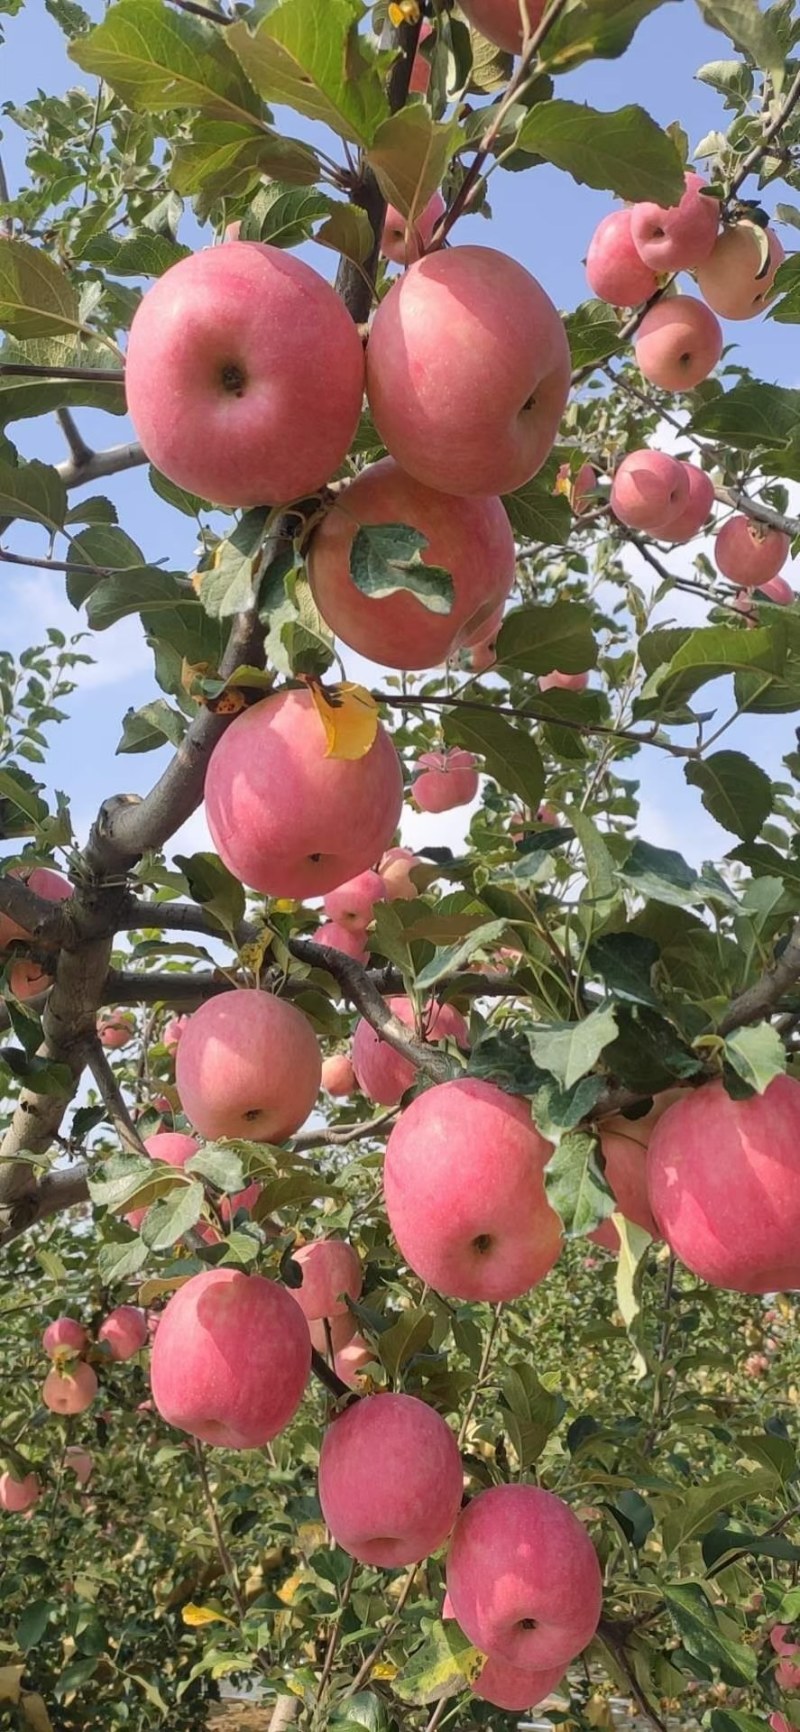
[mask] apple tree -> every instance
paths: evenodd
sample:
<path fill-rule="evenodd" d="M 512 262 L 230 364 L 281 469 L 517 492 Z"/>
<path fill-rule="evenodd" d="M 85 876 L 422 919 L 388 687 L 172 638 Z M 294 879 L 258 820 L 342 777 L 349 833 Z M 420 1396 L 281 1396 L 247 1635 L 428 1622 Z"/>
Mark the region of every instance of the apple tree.
<path fill-rule="evenodd" d="M 251 1691 L 272 1732 L 514 1727 L 531 1708 L 555 1727 L 607 1726 L 620 1695 L 644 1726 L 787 1732 L 800 1724 L 797 1290 L 800 1286 L 800 873 L 797 862 L 800 611 L 789 578 L 800 464 L 800 393 L 747 367 L 752 321 L 800 321 L 792 232 L 800 225 L 800 24 L 791 0 L 696 0 L 722 55 L 698 70 L 718 101 L 718 127 L 697 144 L 641 107 L 631 69 L 624 107 L 576 102 L 570 73 L 613 60 L 624 83 L 655 0 L 264 0 L 253 8 L 188 0 L 113 0 L 98 22 L 74 0 L 48 0 L 75 67 L 75 87 L 9 109 L 28 141 L 26 181 L 13 198 L 0 171 L 0 563 L 63 579 L 76 624 L 0 661 L 0 884 L 4 1105 L 0 1154 L 1 1725 L 38 1728 L 202 1728 L 215 1723 L 223 1691 Z M 120 717 L 119 754 L 160 753 L 145 796 L 109 792 L 86 836 L 48 777 L 48 752 L 86 663 L 104 658 L 104 631 L 135 618 L 153 658 L 149 701 Z M 565 310 L 495 236 L 490 197 L 510 176 L 523 222 L 543 166 L 606 197 L 607 211 L 586 241 L 587 299 Z M 649 840 L 646 799 L 666 762 L 729 842 L 715 862 Z M 147 526 L 152 499 L 172 511 L 184 569 L 170 570 Z M 24 456 L 55 416 L 63 460 Z M 205 846 L 188 852 L 177 833 L 202 809 Z M 407 846 L 410 813 L 424 814 L 424 841 Z"/>

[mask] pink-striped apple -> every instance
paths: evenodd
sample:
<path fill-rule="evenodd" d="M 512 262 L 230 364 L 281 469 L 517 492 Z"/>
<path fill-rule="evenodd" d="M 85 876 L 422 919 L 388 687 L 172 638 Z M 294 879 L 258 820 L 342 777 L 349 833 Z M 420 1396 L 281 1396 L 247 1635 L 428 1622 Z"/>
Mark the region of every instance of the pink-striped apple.
<path fill-rule="evenodd" d="M 412 785 L 412 799 L 420 811 L 436 815 L 470 803 L 477 797 L 479 782 L 477 759 L 473 753 L 459 748 L 423 753 L 416 762 L 422 773 L 416 775 Z"/>
<path fill-rule="evenodd" d="M 657 302 L 645 316 L 634 338 L 634 347 L 637 364 L 648 382 L 668 391 L 683 392 L 694 388 L 711 374 L 721 358 L 724 343 L 722 331 L 715 314 L 701 301 L 691 296 L 679 295 Z"/>
<path fill-rule="evenodd" d="M 324 1519 L 337 1544 L 360 1561 L 374 1567 L 391 1569 L 420 1561 L 441 1547 L 453 1527 L 462 1497 L 463 1475 L 458 1447 L 449 1426 L 434 1409 L 411 1395 L 382 1393 L 360 1400 L 334 1419 L 325 1434 L 320 1454 L 319 1497 Z"/>
<path fill-rule="evenodd" d="M 678 205 L 666 208 L 650 202 L 636 203 L 631 210 L 631 237 L 642 262 L 655 273 L 671 273 L 691 269 L 703 263 L 711 254 L 718 234 L 720 219 L 720 203 L 704 190 L 708 185 L 698 174 L 690 172 L 685 175 L 685 191 Z"/>
<path fill-rule="evenodd" d="M 626 207 L 603 218 L 594 233 L 586 256 L 586 277 L 592 293 L 598 298 L 613 306 L 634 307 L 648 300 L 656 291 L 658 284 L 656 273 L 645 265 L 634 244 L 631 232 L 632 209 Z"/>
<path fill-rule="evenodd" d="M 260 1142 L 280 1142 L 299 1128 L 312 1110 L 320 1086 L 321 1056 L 317 1040 L 306 1018 L 290 1002 L 260 990 L 238 989 L 207 1001 L 190 1017 L 176 1055 L 176 1083 L 185 1113 L 204 1138 L 243 1138 Z"/>
<path fill-rule="evenodd" d="M 396 1105 L 413 1083 L 417 1074 L 411 1062 L 378 1035 L 365 1018 L 357 1022 L 352 1046 L 353 1067 L 361 1090 L 370 1101 L 386 1106 Z M 420 1038 L 430 1042 L 450 1040 L 466 1051 L 470 1044 L 468 1026 L 463 1016 L 453 1005 L 430 1003 L 422 1010 Z M 387 999 L 388 1009 L 412 1030 L 415 1025 L 415 1008 L 407 996 L 397 996 Z"/>
<path fill-rule="evenodd" d="M 784 532 L 769 528 L 741 514 L 729 518 L 716 536 L 714 547 L 714 559 L 720 573 L 736 585 L 745 588 L 760 587 L 777 576 L 790 553 L 790 539 Z"/>
<path fill-rule="evenodd" d="M 365 931 L 372 921 L 376 904 L 387 899 L 386 887 L 379 873 L 373 869 L 368 869 L 328 893 L 323 899 L 323 909 L 328 918 L 342 926 L 361 932 Z"/>

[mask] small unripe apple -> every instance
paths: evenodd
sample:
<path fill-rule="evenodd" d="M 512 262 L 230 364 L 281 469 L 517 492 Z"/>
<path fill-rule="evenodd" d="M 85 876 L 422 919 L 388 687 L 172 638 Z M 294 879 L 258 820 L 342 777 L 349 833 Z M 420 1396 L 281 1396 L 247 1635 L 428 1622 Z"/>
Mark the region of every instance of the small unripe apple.
<path fill-rule="evenodd" d="M 556 308 L 539 283 L 517 261 L 491 248 L 464 245 L 427 255 L 408 268 L 380 303 L 372 326 L 367 355 L 367 394 L 378 433 L 399 465 L 419 481 L 450 494 L 502 495 L 521 486 L 542 467 L 555 441 L 571 384 L 571 360 L 564 327 Z"/>
<path fill-rule="evenodd" d="M 718 201 L 704 192 L 708 184 L 696 173 L 690 172 L 685 175 L 685 191 L 678 205 L 666 208 L 647 202 L 635 204 L 631 211 L 631 238 L 645 266 L 658 273 L 671 273 L 694 268 L 704 262 L 712 252 L 719 230 L 720 206 Z"/>
<path fill-rule="evenodd" d="M 688 498 L 683 510 L 659 532 L 661 538 L 673 544 L 684 544 L 699 533 L 707 521 L 714 504 L 715 494 L 713 481 L 707 473 L 694 464 L 683 462 L 681 466 L 685 473 L 688 485 Z"/>
<path fill-rule="evenodd" d="M 118 1050 L 129 1044 L 136 1032 L 135 1019 L 131 1013 L 115 1011 L 98 1018 L 97 1029 L 101 1044 L 107 1049 Z"/>
<path fill-rule="evenodd" d="M 35 1472 L 30 1472 L 22 1480 L 17 1480 L 9 1470 L 0 1474 L 0 1507 L 10 1513 L 21 1513 L 30 1509 L 37 1503 L 41 1495 L 41 1485 Z"/>
<path fill-rule="evenodd" d="M 610 501 L 613 513 L 626 526 L 643 530 L 649 533 L 658 533 L 683 513 L 689 501 L 689 485 L 685 466 L 666 454 L 644 448 L 628 454 L 620 463 L 613 478 Z"/>
<path fill-rule="evenodd" d="M 483 1652 L 526 1669 L 564 1668 L 593 1638 L 602 1610 L 602 1581 L 597 1556 L 587 1532 L 571 1509 L 558 1497 L 533 1485 L 505 1484 L 481 1492 L 458 1516 L 447 1557 L 447 1589 L 455 1617 L 470 1641 Z"/>
<path fill-rule="evenodd" d="M 512 54 L 520 53 L 523 46 L 523 0 L 462 0 L 461 9 L 472 26 L 490 42 Z M 544 11 L 546 0 L 524 0 L 525 12 L 527 19 L 527 34 L 531 35 L 541 21 Z"/>
<path fill-rule="evenodd" d="M 615 307 L 635 307 L 648 300 L 656 291 L 658 284 L 656 273 L 645 265 L 636 248 L 631 233 L 632 210 L 628 207 L 605 216 L 594 232 L 586 257 L 586 276 L 592 294 Z"/>
<path fill-rule="evenodd" d="M 322 1061 L 321 1088 L 334 1098 L 350 1096 L 357 1087 L 354 1069 L 350 1057 L 344 1053 L 330 1055 Z"/>
<path fill-rule="evenodd" d="M 738 513 L 727 520 L 716 536 L 714 547 L 714 559 L 720 573 L 741 588 L 760 587 L 776 577 L 789 554 L 790 540 L 784 532 L 768 528 Z"/>
<path fill-rule="evenodd" d="M 238 1137 L 261 1142 L 280 1142 L 297 1130 L 311 1112 L 319 1090 L 322 1062 L 318 1042 L 306 1018 L 290 1003 L 267 992 L 240 988 L 207 1001 L 190 1017 L 176 1054 L 176 1083 L 185 1113 L 204 1138 Z"/>
<path fill-rule="evenodd" d="M 382 1038 L 363 1017 L 357 1022 L 352 1045 L 353 1067 L 361 1090 L 370 1101 L 386 1106 L 396 1105 L 413 1083 L 417 1074 L 411 1062 Z M 421 1019 L 422 1039 L 433 1042 L 448 1039 L 456 1042 L 465 1051 L 469 1049 L 469 1030 L 463 1015 L 452 1005 L 431 1003 L 423 1010 Z M 415 1007 L 407 996 L 394 996 L 387 1000 L 388 1009 L 411 1030 L 415 1025 Z"/>
<path fill-rule="evenodd" d="M 354 760 L 328 756 L 325 729 L 309 691 L 289 688 L 243 711 L 227 729 L 211 754 L 205 781 L 206 812 L 214 843 L 229 870 L 246 886 L 271 896 L 299 898 L 325 894 L 372 865 L 390 842 L 399 822 L 403 797 L 402 772 L 394 745 L 381 724 L 367 754 Z"/>
<path fill-rule="evenodd" d="M 150 461 L 175 484 L 217 504 L 240 507 L 283 504 L 314 492 L 330 480 L 346 455 L 360 416 L 364 377 L 363 349 L 355 324 L 329 284 L 295 254 L 264 244 L 232 241 L 224 246 L 203 250 L 172 265 L 146 293 L 135 313 L 129 336 L 125 370 L 126 406 Z"/>
<path fill-rule="evenodd" d="M 473 753 L 459 748 L 421 754 L 416 764 L 423 772 L 416 776 L 412 785 L 412 798 L 420 811 L 437 814 L 471 803 L 477 797 L 479 782 L 477 760 Z"/>
<path fill-rule="evenodd" d="M 434 1409 L 412 1395 L 383 1393 L 362 1399 L 335 1418 L 325 1434 L 320 1454 L 319 1495 L 324 1520 L 337 1543 L 353 1557 L 374 1567 L 391 1569 L 420 1561 L 441 1547 L 453 1527 L 462 1497 L 463 1473 L 458 1447 L 449 1426 Z"/>
<path fill-rule="evenodd" d="M 344 1240 L 332 1237 L 316 1239 L 293 1250 L 292 1259 L 302 1270 L 303 1279 L 301 1287 L 291 1289 L 292 1294 L 309 1322 L 325 1318 L 350 1316 L 344 1295 L 356 1300 L 360 1297 L 363 1281 L 361 1262 L 353 1246 Z"/>
<path fill-rule="evenodd" d="M 72 1317 L 63 1316 L 56 1319 L 45 1328 L 42 1338 L 42 1345 L 46 1354 L 52 1359 L 64 1353 L 81 1354 L 89 1343 L 86 1329 Z"/>
<path fill-rule="evenodd" d="M 379 863 L 378 871 L 385 885 L 387 900 L 391 902 L 398 900 L 414 900 L 420 895 L 420 891 L 411 878 L 411 871 L 422 863 L 410 848 L 394 847 L 384 853 Z"/>
<path fill-rule="evenodd" d="M 55 1366 L 47 1375 L 42 1390 L 42 1403 L 52 1411 L 64 1415 L 81 1414 L 90 1406 L 98 1391 L 98 1381 L 93 1368 L 84 1361 L 78 1361 L 69 1372 Z"/>
<path fill-rule="evenodd" d="M 773 229 L 767 229 L 767 261 L 762 263 L 762 241 L 756 226 L 745 221 L 723 230 L 710 256 L 697 272 L 698 287 L 708 305 L 721 317 L 734 321 L 756 317 L 763 311 L 768 301 L 776 273 L 785 256 L 784 247 Z"/>
<path fill-rule="evenodd" d="M 151 1354 L 151 1385 L 154 1402 L 163 1419 L 207 1443 L 238 1449 L 262 1447 L 287 1426 L 301 1401 L 309 1376 L 311 1347 L 306 1320 L 287 1289 L 259 1275 L 246 1275 L 235 1269 L 220 1267 L 191 1277 L 170 1299 L 162 1315 Z"/>
<path fill-rule="evenodd" d="M 634 338 L 634 347 L 637 364 L 648 382 L 668 391 L 681 392 L 691 390 L 709 376 L 720 360 L 724 344 L 723 334 L 717 318 L 707 305 L 693 297 L 678 295 L 658 302 L 645 316 Z"/>
<path fill-rule="evenodd" d="M 412 1101 L 390 1132 L 384 1166 L 384 1190 L 389 1221 L 403 1258 L 420 1278 L 446 1297 L 495 1303 L 516 1298 L 538 1283 L 554 1264 L 561 1248 L 561 1223 L 546 1199 L 542 1173 L 553 1149 L 533 1124 L 529 1104 L 477 1078 L 461 1078 L 431 1087 Z"/>
<path fill-rule="evenodd" d="M 442 194 L 437 191 L 432 196 L 423 210 L 415 219 L 412 227 L 406 217 L 392 204 L 387 205 L 381 240 L 380 251 L 385 258 L 394 263 L 405 266 L 411 264 L 424 252 L 432 237 L 435 228 L 446 208 Z"/>
<path fill-rule="evenodd" d="M 579 692 L 586 689 L 589 679 L 589 672 L 583 672 L 572 674 L 554 670 L 547 674 L 538 678 L 539 691 L 545 692 L 550 689 L 561 689 Z"/>
<path fill-rule="evenodd" d="M 329 892 L 323 899 L 323 909 L 328 918 L 342 926 L 360 932 L 365 931 L 372 921 L 376 904 L 387 899 L 386 887 L 379 873 L 373 869 L 368 869 Z"/>
<path fill-rule="evenodd" d="M 98 1331 L 98 1341 L 105 1343 L 114 1361 L 125 1361 L 135 1356 L 147 1342 L 148 1332 L 145 1312 L 138 1307 L 124 1305 L 116 1308 L 105 1318 Z"/>
<path fill-rule="evenodd" d="M 321 923 L 314 936 L 315 942 L 348 956 L 362 964 L 366 963 L 368 956 L 368 945 L 365 932 L 333 921 L 329 921 Z"/>

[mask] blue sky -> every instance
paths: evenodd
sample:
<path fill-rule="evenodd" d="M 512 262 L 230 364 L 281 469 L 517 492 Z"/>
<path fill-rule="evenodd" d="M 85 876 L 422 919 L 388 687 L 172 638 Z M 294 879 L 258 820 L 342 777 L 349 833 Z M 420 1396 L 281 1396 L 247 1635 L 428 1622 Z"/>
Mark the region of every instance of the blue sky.
<path fill-rule="evenodd" d="M 160 770 L 162 753 L 114 759 L 124 711 L 158 695 L 138 623 L 131 620 L 89 643 L 99 661 L 69 703 L 70 720 L 57 730 L 45 774 L 48 784 L 70 793 L 77 835 L 81 840 L 101 800 L 115 791 L 145 791 Z M 727 39 L 705 26 L 691 0 L 679 0 L 658 10 L 641 26 L 631 51 L 620 61 L 591 64 L 561 81 L 560 93 L 610 109 L 635 100 L 664 125 L 678 119 L 689 135 L 691 150 L 712 127 L 726 125 L 718 96 L 693 76 L 702 63 L 731 55 Z M 521 176 L 497 172 L 491 182 L 492 226 L 475 217 L 461 220 L 454 238 L 491 244 L 515 256 L 537 275 L 558 305 L 569 310 L 587 294 L 582 263 L 593 227 L 612 205 L 607 195 L 577 186 L 568 176 L 544 167 Z M 680 765 L 659 755 L 641 753 L 625 769 L 641 778 L 643 795 L 642 833 L 653 842 L 678 846 L 694 861 L 723 852 L 733 843 L 701 810 L 698 795 L 685 789 Z M 52 94 L 89 80 L 67 60 L 60 31 L 37 0 L 31 0 L 16 17 L 4 20 L 6 43 L 2 51 L 4 97 L 20 105 L 42 90 Z M 115 500 L 122 525 L 134 535 L 150 561 L 163 560 L 174 569 L 190 570 L 195 542 L 192 522 L 171 511 L 154 496 L 141 471 L 96 486 Z M 34 640 L 49 622 L 70 633 L 83 623 L 67 602 L 60 577 L 4 568 L 6 645 L 16 652 Z M 741 344 L 742 359 L 762 378 L 794 385 L 797 377 L 786 375 L 787 329 L 762 320 L 727 328 L 726 337 Z M 781 754 L 794 746 L 792 717 L 741 722 L 730 740 L 778 774 Z M 55 462 L 65 454 L 58 427 L 43 421 L 21 423 L 9 431 L 25 455 Z M 16 190 L 24 180 L 24 140 L 18 129 L 8 121 L 3 126 L 2 154 L 11 189 Z M 78 417 L 89 441 L 102 446 L 133 435 L 121 419 L 84 412 Z M 456 813 L 455 821 L 408 819 L 408 840 L 458 843 L 462 826 Z M 41 537 L 16 528 L 11 546 L 42 553 Z M 325 275 L 332 271 L 332 254 L 314 247 L 307 255 Z M 202 827 L 194 822 L 187 841 L 203 846 Z M 183 237 L 193 244 L 197 232 L 189 215 Z M 771 188 L 766 200 L 769 209 L 780 195 Z M 290 130 L 301 131 L 293 116 Z"/>

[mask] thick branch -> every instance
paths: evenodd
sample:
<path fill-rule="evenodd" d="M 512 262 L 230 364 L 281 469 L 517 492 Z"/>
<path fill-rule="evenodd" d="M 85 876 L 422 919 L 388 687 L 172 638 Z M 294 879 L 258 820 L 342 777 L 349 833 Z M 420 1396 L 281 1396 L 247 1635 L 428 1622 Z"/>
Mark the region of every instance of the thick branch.
<path fill-rule="evenodd" d="M 72 489 L 127 470 L 144 465 L 148 460 L 140 444 L 133 442 L 112 446 L 104 450 L 91 452 L 85 460 L 78 461 L 74 456 L 56 466 L 67 488 Z"/>
<path fill-rule="evenodd" d="M 27 1231 L 35 1224 L 89 1200 L 87 1167 L 82 1165 L 67 1169 L 50 1171 L 44 1176 L 35 1190 L 25 1193 L 11 1208 L 8 1217 L 8 1224 L 0 1234 L 0 1249 Z"/>
<path fill-rule="evenodd" d="M 431 1081 L 436 1083 L 448 1080 L 452 1074 L 451 1062 L 446 1054 L 417 1040 L 413 1034 L 390 1010 L 381 992 L 358 962 L 340 952 L 304 939 L 289 939 L 288 948 L 298 960 L 326 969 L 337 981 L 349 999 L 381 1037 L 404 1056 Z"/>
<path fill-rule="evenodd" d="M 136 1154 L 146 1155 L 147 1152 L 129 1112 L 113 1071 L 98 1038 L 93 1038 L 86 1046 L 86 1059 L 111 1123 L 116 1131 L 123 1147 Z"/>
<path fill-rule="evenodd" d="M 746 492 L 735 487 L 715 487 L 715 496 L 720 502 L 733 508 L 757 522 L 786 534 L 793 538 L 800 533 L 800 518 L 781 513 L 757 500 L 752 499 Z"/>
<path fill-rule="evenodd" d="M 44 948 L 57 946 L 61 941 L 67 928 L 63 903 L 57 904 L 40 897 L 29 889 L 24 880 L 8 873 L 0 877 L 0 912 L 14 920 L 31 939 Z"/>
<path fill-rule="evenodd" d="M 758 981 L 735 998 L 718 1026 L 718 1033 L 724 1036 L 739 1027 L 757 1022 L 769 1015 L 784 994 L 800 981 L 800 921 L 795 926 L 784 949 Z"/>
<path fill-rule="evenodd" d="M 81 466 L 85 465 L 93 455 L 93 451 L 85 441 L 70 410 L 63 406 L 55 411 L 56 417 L 68 446 L 72 459 L 76 465 Z"/>
<path fill-rule="evenodd" d="M 165 1003 L 174 1007 L 193 1008 L 213 997 L 235 988 L 237 981 L 220 973 L 186 973 L 117 971 L 112 969 L 107 973 L 100 1004 L 111 1006 Z"/>

